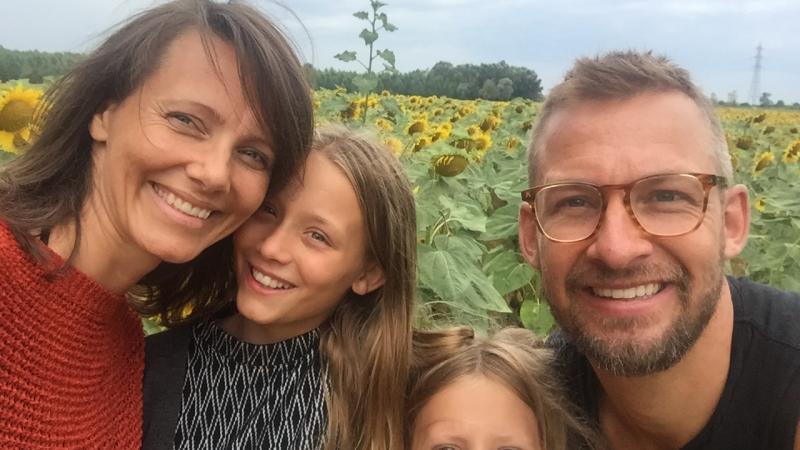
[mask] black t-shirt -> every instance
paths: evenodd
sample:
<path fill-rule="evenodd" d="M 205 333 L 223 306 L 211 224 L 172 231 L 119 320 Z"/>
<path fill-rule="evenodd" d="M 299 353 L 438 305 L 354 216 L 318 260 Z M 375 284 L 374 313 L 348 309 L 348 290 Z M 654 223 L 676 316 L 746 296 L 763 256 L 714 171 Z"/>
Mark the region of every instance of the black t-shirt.
<path fill-rule="evenodd" d="M 724 391 L 709 422 L 682 450 L 792 450 L 800 413 L 800 294 L 781 291 L 743 279 L 728 278 L 734 309 L 734 325 L 730 367 Z M 559 368 L 555 369 L 562 373 L 573 401 L 597 425 L 597 420 L 600 385 L 588 361 L 558 332 L 550 341 L 557 348 Z"/>

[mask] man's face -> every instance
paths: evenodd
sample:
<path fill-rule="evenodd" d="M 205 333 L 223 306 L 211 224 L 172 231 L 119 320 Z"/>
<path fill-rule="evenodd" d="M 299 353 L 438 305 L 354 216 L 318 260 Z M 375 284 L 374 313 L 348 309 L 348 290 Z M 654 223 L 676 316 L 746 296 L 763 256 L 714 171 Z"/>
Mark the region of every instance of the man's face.
<path fill-rule="evenodd" d="M 679 361 L 699 336 L 715 311 L 723 283 L 722 266 L 725 258 L 735 255 L 743 247 L 742 226 L 746 237 L 747 202 L 745 189 L 739 186 L 724 191 L 716 187 L 710 191 L 707 213 L 697 229 L 685 235 L 673 237 L 654 237 L 638 227 L 624 207 L 622 190 L 606 191 L 607 208 L 595 236 L 575 243 L 554 243 L 538 232 L 532 208 L 526 203 L 520 207 L 520 243 L 526 259 L 541 271 L 544 291 L 557 322 L 595 365 L 618 375 L 631 376 L 648 374 L 669 368 Z M 626 100 L 576 103 L 555 113 L 543 131 L 538 162 L 538 184 L 566 181 L 588 182 L 596 185 L 625 184 L 651 175 L 677 173 L 717 173 L 708 121 L 696 105 L 685 95 L 671 92 L 642 94 Z M 731 224 L 726 224 L 726 217 L 738 213 Z"/>

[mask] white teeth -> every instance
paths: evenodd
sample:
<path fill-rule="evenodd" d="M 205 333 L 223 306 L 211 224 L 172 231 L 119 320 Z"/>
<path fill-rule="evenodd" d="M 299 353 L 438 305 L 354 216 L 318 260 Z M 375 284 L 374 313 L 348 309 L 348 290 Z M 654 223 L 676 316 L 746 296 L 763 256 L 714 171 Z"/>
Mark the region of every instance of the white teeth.
<path fill-rule="evenodd" d="M 592 288 L 593 293 L 598 296 L 602 297 L 618 299 L 631 299 L 641 297 L 645 297 L 653 295 L 661 289 L 661 285 L 657 283 L 649 283 L 651 284 L 642 285 L 624 289 Z"/>
<path fill-rule="evenodd" d="M 193 205 L 177 197 L 172 193 L 161 190 L 158 186 L 154 184 L 154 190 L 166 203 L 175 209 L 185 214 L 202 219 L 207 219 L 213 211 L 200 208 Z"/>
<path fill-rule="evenodd" d="M 274 289 L 287 289 L 293 286 L 282 282 L 281 282 L 272 278 L 267 275 L 260 272 L 253 268 L 252 270 L 252 274 L 256 281 L 265 286 Z"/>

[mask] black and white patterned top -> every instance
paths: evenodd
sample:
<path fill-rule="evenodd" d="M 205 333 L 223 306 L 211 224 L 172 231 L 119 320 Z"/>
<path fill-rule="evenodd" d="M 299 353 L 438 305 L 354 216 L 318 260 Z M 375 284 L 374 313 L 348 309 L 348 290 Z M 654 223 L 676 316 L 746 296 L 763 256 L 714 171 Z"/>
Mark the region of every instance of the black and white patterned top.
<path fill-rule="evenodd" d="M 321 362 L 317 330 L 275 344 L 256 345 L 243 342 L 228 334 L 215 323 L 198 324 L 193 331 L 193 341 L 189 346 L 188 365 L 182 393 L 182 403 L 175 436 L 175 449 L 316 449 L 320 447 L 327 420 L 322 380 L 325 376 Z"/>

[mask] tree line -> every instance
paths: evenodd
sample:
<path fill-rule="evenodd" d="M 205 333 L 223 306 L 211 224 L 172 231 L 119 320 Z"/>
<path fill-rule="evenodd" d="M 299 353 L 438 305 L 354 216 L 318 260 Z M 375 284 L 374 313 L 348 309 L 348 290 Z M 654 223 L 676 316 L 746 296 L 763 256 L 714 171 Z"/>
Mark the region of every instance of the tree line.
<path fill-rule="evenodd" d="M 45 77 L 62 75 L 83 56 L 77 53 L 61 52 L 42 52 L 35 50 L 25 51 L 11 50 L 0 46 L 0 81 L 6 81 L 18 79 L 27 79 L 32 83 L 42 83 Z"/>
<path fill-rule="evenodd" d="M 506 100 L 516 97 L 520 97 L 538 101 L 543 99 L 541 80 L 533 70 L 523 67 L 509 65 L 505 61 L 489 64 L 454 64 L 442 61 L 435 64 L 432 68 L 425 70 L 419 69 L 404 73 L 396 71 L 387 71 L 380 73 L 378 89 L 398 94 L 428 96 L 436 95 L 459 99 L 469 99 Z M 330 68 L 318 69 L 306 64 L 306 69 L 314 87 L 331 89 L 340 86 L 352 91 L 358 90 L 352 81 L 358 75 L 356 72 Z"/>

